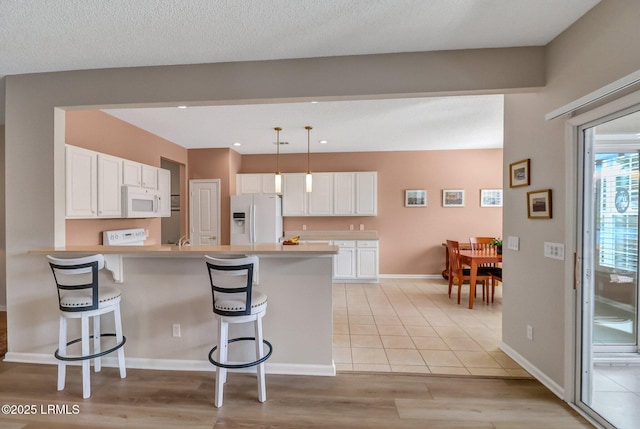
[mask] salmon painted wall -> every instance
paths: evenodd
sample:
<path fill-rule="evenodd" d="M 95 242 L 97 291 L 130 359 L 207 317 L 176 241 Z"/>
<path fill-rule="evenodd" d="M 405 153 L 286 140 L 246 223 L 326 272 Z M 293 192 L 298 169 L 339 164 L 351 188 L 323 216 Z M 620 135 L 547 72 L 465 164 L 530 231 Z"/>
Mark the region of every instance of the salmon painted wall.
<path fill-rule="evenodd" d="M 239 163 L 239 154 L 229 149 L 192 149 L 188 151 L 188 176 L 189 180 L 196 179 L 220 179 L 220 244 L 229 244 L 230 238 L 229 224 L 230 200 L 229 196 L 235 193 L 235 175 L 237 171 Z"/>
<path fill-rule="evenodd" d="M 380 274 L 438 274 L 444 269 L 444 249 L 440 243 L 449 238 L 467 242 L 471 235 L 500 236 L 502 226 L 502 210 L 498 208 L 480 208 L 480 189 L 502 188 L 502 149 L 485 150 L 330 153 L 311 154 L 311 171 L 378 171 L 378 217 L 286 217 L 284 224 L 285 230 L 301 230 L 304 224 L 308 230 L 349 230 L 352 224 L 356 230 L 362 223 L 367 230 L 376 230 L 380 238 Z M 97 110 L 66 112 L 66 143 L 160 167 L 160 159 L 165 158 L 183 165 L 181 169 L 187 179 L 220 179 L 220 244 L 229 244 L 229 196 L 235 194 L 235 174 L 271 172 L 275 162 L 275 155 L 242 155 L 230 149 L 185 149 Z M 83 244 L 100 244 L 103 230 L 141 227 L 149 230 L 150 238 L 146 244 L 160 243 L 161 227 L 160 219 L 75 219 L 66 221 L 66 239 L 68 245 Z M 279 166 L 283 173 L 304 172 L 306 168 L 306 154 L 280 154 Z M 405 189 L 426 189 L 428 196 L 428 206 L 421 208 L 404 208 L 404 193 Z M 465 189 L 465 208 L 444 208 L 441 201 L 443 189 Z M 183 221 L 186 232 L 188 198 L 181 198 Z M 186 179 L 181 193 L 188 196 Z"/>
<path fill-rule="evenodd" d="M 342 171 L 378 171 L 378 217 L 285 217 L 285 230 L 301 230 L 303 223 L 308 230 L 349 230 L 351 224 L 357 230 L 362 223 L 366 230 L 377 230 L 380 240 L 380 274 L 439 274 L 444 268 L 444 249 L 441 244 L 448 238 L 467 243 L 470 236 L 500 236 L 502 228 L 502 208 L 480 208 L 480 189 L 502 189 L 502 149 L 481 150 L 329 153 L 311 155 L 311 171 L 337 172 Z M 240 173 L 270 173 L 275 162 L 274 155 L 243 155 Z M 304 172 L 306 168 L 306 154 L 280 155 L 279 165 L 283 173 Z M 442 208 L 442 189 L 465 189 L 465 208 Z M 404 193 L 406 189 L 427 189 L 427 207 L 415 208 L 404 207 Z"/>
<path fill-rule="evenodd" d="M 98 110 L 66 111 L 65 135 L 66 143 L 72 145 L 154 166 L 160 167 L 161 157 L 182 165 L 187 166 L 187 149 L 133 126 Z M 107 230 L 133 228 L 145 228 L 150 233 L 146 244 L 160 244 L 161 238 L 161 218 L 151 219 L 66 219 L 66 245 L 93 245 L 102 243 L 102 231 Z M 185 212 L 186 205 L 184 197 L 182 201 L 181 213 Z M 181 220 L 186 230 L 185 220 Z"/>

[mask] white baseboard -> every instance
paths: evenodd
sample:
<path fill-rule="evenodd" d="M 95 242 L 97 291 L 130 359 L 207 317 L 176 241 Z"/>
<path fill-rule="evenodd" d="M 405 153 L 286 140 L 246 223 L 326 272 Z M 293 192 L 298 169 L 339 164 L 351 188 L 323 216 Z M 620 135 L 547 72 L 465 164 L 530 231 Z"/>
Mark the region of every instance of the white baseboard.
<path fill-rule="evenodd" d="M 378 278 L 391 279 L 442 279 L 442 274 L 380 274 Z"/>
<path fill-rule="evenodd" d="M 502 341 L 499 346 L 500 350 L 501 350 L 521 366 L 535 378 L 562 400 L 565 401 L 565 392 L 563 387 L 555 382 L 535 366 L 509 346 Z"/>
<path fill-rule="evenodd" d="M 126 358 L 126 368 L 131 369 L 168 370 L 183 371 L 202 371 L 215 372 L 216 367 L 207 360 L 152 359 L 140 358 Z M 267 362 L 265 366 L 265 371 L 269 374 L 292 375 L 329 376 L 336 376 L 335 364 L 327 365 L 272 363 Z M 48 364 L 57 365 L 58 361 L 52 354 L 24 353 L 16 353 L 10 352 L 5 355 L 4 361 L 8 362 L 38 364 Z M 116 357 L 102 357 L 102 365 L 105 367 L 118 367 L 118 362 Z M 241 370 L 231 370 L 239 372 L 255 372 L 255 368 L 248 368 Z M 80 365 L 80 362 L 70 362 L 69 365 Z"/>

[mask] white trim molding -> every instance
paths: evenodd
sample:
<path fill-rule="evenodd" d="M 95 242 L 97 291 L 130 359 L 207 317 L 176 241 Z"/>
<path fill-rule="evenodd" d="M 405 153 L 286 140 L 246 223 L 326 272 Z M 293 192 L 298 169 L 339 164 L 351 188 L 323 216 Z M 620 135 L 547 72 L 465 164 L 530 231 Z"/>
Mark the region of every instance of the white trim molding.
<path fill-rule="evenodd" d="M 563 387 L 550 378 L 543 372 L 517 352 L 502 341 L 499 346 L 500 350 L 501 350 L 521 366 L 535 378 L 539 381 L 553 393 L 564 401 L 565 399 L 564 395 L 565 393 Z"/>
<path fill-rule="evenodd" d="M 156 359 L 132 358 L 126 358 L 126 365 L 127 369 L 140 369 L 186 371 L 200 371 L 215 372 L 215 367 L 207 360 Z M 314 365 L 279 363 L 265 363 L 266 374 L 293 375 L 324 376 L 336 376 L 335 362 L 329 365 Z M 57 365 L 58 363 L 53 354 L 31 353 L 14 353 L 10 352 L 5 355 L 4 362 Z M 117 368 L 118 364 L 117 358 L 113 357 L 103 357 L 102 362 L 103 366 Z M 241 370 L 235 370 L 231 372 L 242 372 L 255 373 L 255 367 Z M 80 362 L 73 362 L 68 365 L 80 365 Z"/>

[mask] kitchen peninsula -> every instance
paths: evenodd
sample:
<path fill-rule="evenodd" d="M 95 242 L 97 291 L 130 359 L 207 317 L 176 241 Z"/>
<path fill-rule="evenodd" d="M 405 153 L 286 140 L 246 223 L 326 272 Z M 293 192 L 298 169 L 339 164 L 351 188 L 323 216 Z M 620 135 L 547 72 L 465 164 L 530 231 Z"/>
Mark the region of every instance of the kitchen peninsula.
<path fill-rule="evenodd" d="M 208 352 L 217 341 L 216 324 L 212 311 L 211 290 L 203 255 L 259 255 L 258 288 L 268 295 L 268 309 L 264 321 L 264 335 L 273 345 L 274 351 L 266 366 L 268 373 L 322 375 L 335 375 L 332 353 L 332 257 L 339 249 L 335 246 L 319 243 L 291 246 L 268 244 L 237 246 L 174 246 L 164 245 L 142 246 L 79 246 L 35 250 L 28 253 L 35 265 L 41 264 L 43 270 L 49 270 L 44 255 L 71 256 L 101 253 L 107 258 L 107 270 L 114 270 L 113 263 L 122 265 L 115 270 L 120 272 L 122 297 L 122 316 L 126 339 L 126 359 L 128 368 L 204 370 L 214 371 L 207 359 Z M 10 361 L 53 363 L 58 318 L 54 283 L 51 277 L 51 285 L 42 284 L 43 293 L 24 305 L 25 311 L 37 304 L 38 320 L 27 331 L 46 329 L 47 335 L 11 348 L 5 359 Z M 230 358 L 242 359 L 252 354 L 251 345 L 238 344 L 230 352 Z M 233 326 L 229 336 L 253 336 L 249 326 Z M 117 281 L 106 270 L 101 273 L 100 284 L 113 284 Z M 105 330 L 109 329 L 110 319 L 105 319 Z"/>

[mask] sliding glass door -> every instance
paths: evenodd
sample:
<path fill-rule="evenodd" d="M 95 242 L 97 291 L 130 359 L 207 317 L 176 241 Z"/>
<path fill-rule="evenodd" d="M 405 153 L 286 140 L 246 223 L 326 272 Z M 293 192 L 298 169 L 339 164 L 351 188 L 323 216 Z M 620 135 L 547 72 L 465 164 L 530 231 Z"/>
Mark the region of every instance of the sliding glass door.
<path fill-rule="evenodd" d="M 620 428 L 636 428 L 640 419 L 640 364 L 638 327 L 639 205 L 640 169 L 640 107 L 600 120 L 581 128 L 582 172 L 582 227 L 580 253 L 582 261 L 581 286 L 579 290 L 580 338 L 580 374 L 578 382 L 579 404 L 604 423 Z"/>

